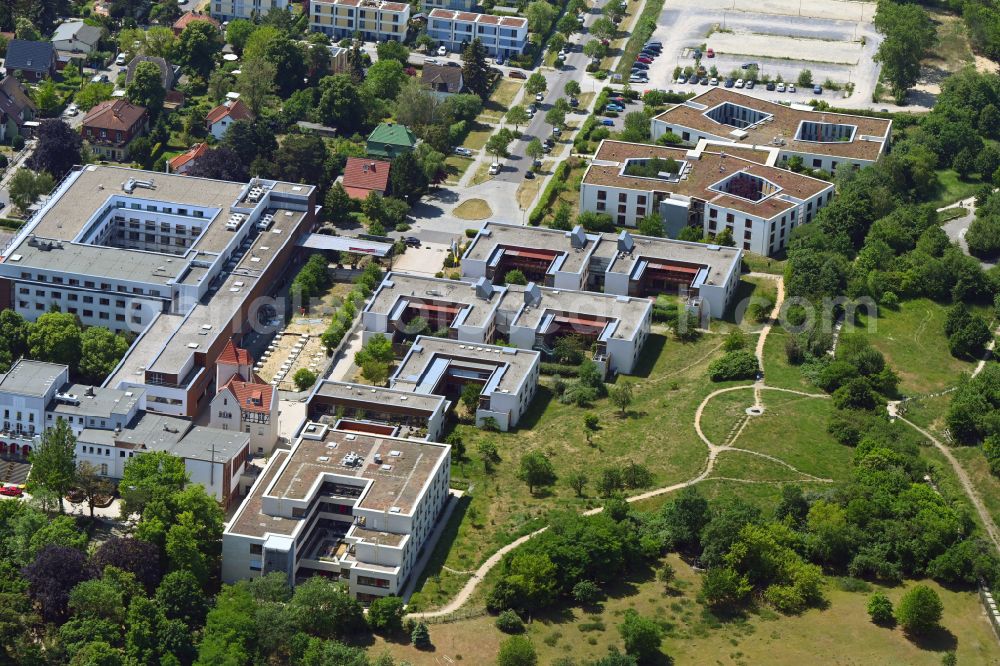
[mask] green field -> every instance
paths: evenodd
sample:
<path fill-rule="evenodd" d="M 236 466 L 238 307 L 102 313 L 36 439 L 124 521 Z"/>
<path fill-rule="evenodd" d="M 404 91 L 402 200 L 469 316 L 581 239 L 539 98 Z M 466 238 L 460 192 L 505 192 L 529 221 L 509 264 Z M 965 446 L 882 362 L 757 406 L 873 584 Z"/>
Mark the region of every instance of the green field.
<path fill-rule="evenodd" d="M 764 362 L 765 380 L 767 385 L 781 388 L 785 388 L 813 393 L 822 392 L 804 376 L 800 367 L 788 364 L 785 346 L 792 335 L 776 324 L 771 330 L 766 340 L 764 348 Z"/>
<path fill-rule="evenodd" d="M 610 646 L 623 647 L 617 627 L 626 608 L 657 620 L 665 632 L 663 649 L 676 666 L 711 664 L 797 666 L 808 664 L 867 666 L 939 666 L 946 650 L 954 650 L 959 664 L 997 664 L 997 644 L 975 592 L 949 590 L 930 582 L 940 595 L 944 606 L 943 631 L 918 644 L 906 638 L 901 630 L 882 628 L 869 622 L 864 606 L 870 593 L 881 588 L 895 603 L 913 582 L 892 589 L 865 585 L 863 591 L 845 592 L 834 578 L 827 578 L 826 592 L 828 608 L 810 610 L 798 616 L 782 616 L 767 610 L 723 622 L 707 612 L 697 598 L 701 576 L 674 554 L 667 558 L 677 572 L 677 581 L 668 592 L 647 570 L 625 578 L 610 589 L 607 600 L 590 608 L 570 607 L 532 618 L 526 632 L 538 654 L 538 664 L 549 664 L 561 657 L 572 657 L 577 664 L 604 656 Z M 385 651 L 416 666 L 447 663 L 492 664 L 504 635 L 496 629 L 489 615 L 449 623 L 429 625 L 434 651 L 420 652 L 408 645 L 377 639 L 370 652 L 375 655 Z"/>
<path fill-rule="evenodd" d="M 898 311 L 880 307 L 878 319 L 868 318 L 861 309 L 858 325 L 862 330 L 868 329 L 867 334 L 873 345 L 885 355 L 887 360 L 900 377 L 900 392 L 907 395 L 935 392 L 953 386 L 962 372 L 971 372 L 975 364 L 951 356 L 944 332 L 946 307 L 927 299 L 915 299 L 901 303 Z"/>

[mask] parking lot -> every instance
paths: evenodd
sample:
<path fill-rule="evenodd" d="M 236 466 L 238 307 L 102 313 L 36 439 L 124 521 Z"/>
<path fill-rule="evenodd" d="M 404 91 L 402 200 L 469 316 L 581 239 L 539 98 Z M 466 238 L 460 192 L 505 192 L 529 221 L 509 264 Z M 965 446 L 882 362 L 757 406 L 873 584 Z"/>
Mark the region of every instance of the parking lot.
<path fill-rule="evenodd" d="M 759 66 L 759 75 L 795 82 L 803 69 L 811 70 L 814 83 L 820 84 L 829 79 L 840 85 L 852 83 L 855 88 L 851 100 L 870 104 L 879 69 L 872 60 L 881 38 L 870 23 L 875 10 L 875 3 L 829 0 L 766 0 L 755 2 L 740 0 L 680 0 L 663 9 L 652 39 L 663 42 L 663 53 L 649 68 L 649 84 L 641 86 L 693 92 L 695 87 L 673 83 L 674 67 L 695 66 L 694 49 L 704 44 L 715 52 L 714 58 L 703 57 L 701 62 L 706 68 L 717 67 L 720 81 L 744 64 L 753 62 Z M 811 89 L 780 93 L 758 86 L 748 94 L 774 101 L 806 101 L 813 96 Z M 826 98 L 843 97 L 843 93 L 824 91 Z"/>

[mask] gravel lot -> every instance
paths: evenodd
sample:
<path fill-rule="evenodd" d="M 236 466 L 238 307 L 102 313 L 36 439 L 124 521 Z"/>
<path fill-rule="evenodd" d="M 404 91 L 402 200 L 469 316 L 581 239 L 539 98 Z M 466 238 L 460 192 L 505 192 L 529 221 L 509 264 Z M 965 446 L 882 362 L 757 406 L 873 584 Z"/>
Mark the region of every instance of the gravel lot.
<path fill-rule="evenodd" d="M 872 60 L 881 38 L 869 22 L 876 6 L 872 3 L 846 2 L 830 0 L 680 0 L 670 3 L 662 12 L 653 39 L 663 42 L 663 55 L 655 60 L 648 71 L 650 79 L 649 88 L 694 90 L 672 83 L 674 67 L 694 66 L 692 50 L 704 43 L 716 51 L 716 58 L 703 58 L 702 63 L 707 67 L 716 66 L 722 79 L 746 62 L 758 63 L 761 74 L 769 74 L 772 79 L 779 75 L 786 81 L 795 81 L 802 69 L 810 68 L 815 83 L 822 84 L 827 78 L 839 84 L 853 83 L 856 89 L 850 101 L 869 104 L 878 76 L 878 68 Z M 775 101 L 806 101 L 812 97 L 811 91 L 800 91 L 794 94 L 770 92 L 759 86 L 748 94 Z M 843 93 L 824 91 L 826 99 L 843 98 Z"/>

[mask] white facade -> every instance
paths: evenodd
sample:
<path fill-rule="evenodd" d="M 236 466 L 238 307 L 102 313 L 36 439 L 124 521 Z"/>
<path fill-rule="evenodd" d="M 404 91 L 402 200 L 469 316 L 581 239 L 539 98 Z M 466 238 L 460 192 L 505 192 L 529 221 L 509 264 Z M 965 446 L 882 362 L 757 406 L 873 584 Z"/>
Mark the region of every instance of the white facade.
<path fill-rule="evenodd" d="M 211 16 L 221 21 L 229 21 L 240 18 L 245 19 L 251 19 L 257 16 L 264 16 L 272 9 L 287 9 L 289 5 L 288 0 L 212 0 L 209 5 Z"/>
<path fill-rule="evenodd" d="M 520 17 L 505 17 L 443 9 L 434 9 L 429 14 L 427 26 L 427 34 L 450 51 L 458 52 L 467 44 L 478 38 L 491 56 L 507 57 L 522 54 L 527 43 L 528 29 L 527 19 Z"/>

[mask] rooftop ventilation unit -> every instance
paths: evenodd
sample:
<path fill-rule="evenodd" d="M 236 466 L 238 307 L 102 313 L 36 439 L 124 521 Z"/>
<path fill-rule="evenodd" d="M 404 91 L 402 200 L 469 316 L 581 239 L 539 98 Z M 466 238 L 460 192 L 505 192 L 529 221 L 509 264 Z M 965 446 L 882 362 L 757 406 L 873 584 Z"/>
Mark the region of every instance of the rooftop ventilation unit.
<path fill-rule="evenodd" d="M 587 240 L 586 234 L 581 225 L 576 225 L 569 234 L 570 237 L 571 247 L 576 248 L 581 248 L 585 247 Z"/>
<path fill-rule="evenodd" d="M 537 306 L 541 301 L 542 295 L 539 287 L 535 282 L 531 282 L 525 287 L 524 294 L 524 300 L 526 305 L 531 306 Z"/>
<path fill-rule="evenodd" d="M 141 180 L 133 178 L 129 178 L 123 185 L 123 189 L 126 193 L 131 194 L 138 188 L 148 189 L 152 190 L 156 189 L 155 182 L 154 180 Z"/>
<path fill-rule="evenodd" d="M 475 286 L 476 296 L 484 300 L 488 300 L 491 298 L 493 291 L 493 286 L 485 277 L 481 277 L 476 281 Z"/>
<path fill-rule="evenodd" d="M 619 236 L 617 242 L 618 251 L 626 253 L 632 252 L 634 245 L 634 241 L 631 235 L 628 231 L 623 230 Z"/>
<path fill-rule="evenodd" d="M 246 215 L 238 213 L 231 213 L 225 226 L 226 230 L 235 231 L 242 225 L 246 218 Z"/>

